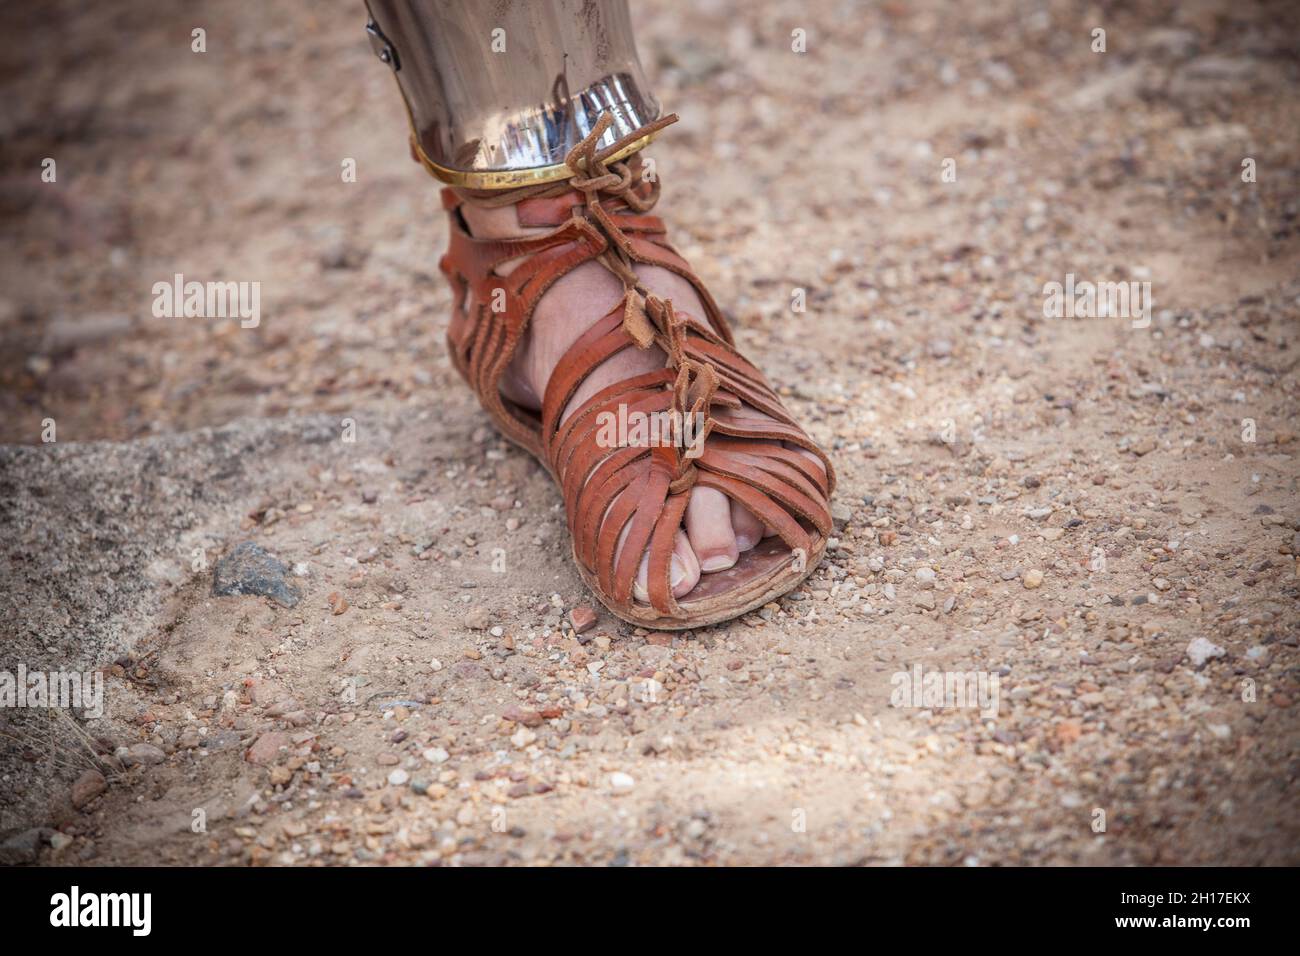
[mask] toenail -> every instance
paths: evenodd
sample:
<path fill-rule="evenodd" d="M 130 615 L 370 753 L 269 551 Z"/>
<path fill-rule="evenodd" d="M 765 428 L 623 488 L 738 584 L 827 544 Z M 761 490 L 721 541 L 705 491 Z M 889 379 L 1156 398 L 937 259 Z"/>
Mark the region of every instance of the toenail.
<path fill-rule="evenodd" d="M 736 534 L 737 551 L 741 552 L 746 551 L 754 547 L 756 543 L 756 539 L 745 533 Z"/>
<path fill-rule="evenodd" d="M 671 587 L 674 588 L 687 578 L 687 569 L 683 562 L 674 554 L 671 561 L 671 570 L 670 577 Z"/>
<path fill-rule="evenodd" d="M 737 561 L 729 553 L 724 551 L 702 557 L 700 562 L 702 572 L 713 572 L 723 570 L 732 567 Z"/>

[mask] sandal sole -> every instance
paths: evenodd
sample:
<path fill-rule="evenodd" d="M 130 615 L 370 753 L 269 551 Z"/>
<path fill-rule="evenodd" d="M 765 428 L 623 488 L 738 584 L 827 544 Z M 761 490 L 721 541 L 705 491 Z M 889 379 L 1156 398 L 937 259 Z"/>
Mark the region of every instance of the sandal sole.
<path fill-rule="evenodd" d="M 818 536 L 800 571 L 793 570 L 794 555 L 779 537 L 766 538 L 753 549 L 744 553 L 733 569 L 702 575 L 699 583 L 678 605 L 687 616 L 670 618 L 647 604 L 635 603 L 629 607 L 616 602 L 602 591 L 594 574 L 586 569 L 571 550 L 574 564 L 584 582 L 611 614 L 628 623 L 654 630 L 677 631 L 694 629 L 735 619 L 792 591 L 815 571 L 825 553 L 826 539 Z M 741 577 L 741 582 L 714 596 L 707 593 L 736 578 Z M 751 577 L 745 573 L 758 561 L 768 566 L 764 571 Z M 701 597 L 689 598 L 702 588 L 706 591 Z"/>

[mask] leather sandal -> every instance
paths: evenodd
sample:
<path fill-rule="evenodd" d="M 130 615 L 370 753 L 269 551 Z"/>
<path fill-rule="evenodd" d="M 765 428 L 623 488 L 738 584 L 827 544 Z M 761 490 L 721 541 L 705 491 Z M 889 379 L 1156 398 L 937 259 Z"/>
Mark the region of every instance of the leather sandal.
<path fill-rule="evenodd" d="M 659 197 L 659 181 L 644 173 L 638 154 L 622 162 L 610 160 L 629 144 L 677 120 L 671 114 L 599 150 L 596 146 L 611 121 L 607 113 L 565 159 L 573 176 L 562 182 L 494 192 L 443 189 L 443 204 L 449 216 L 450 244 L 439 266 L 453 289 L 454 305 L 447 338 L 453 362 L 505 436 L 539 458 L 562 489 L 578 572 L 604 605 L 619 618 L 649 628 L 679 631 L 735 618 L 791 590 L 813 572 L 832 530 L 830 502 L 835 476 L 828 458 L 794 421 L 760 372 L 737 352 L 729 325 L 703 283 L 667 241 L 663 220 L 647 214 Z M 575 341 L 556 367 L 545 390 L 540 414 L 508 400 L 499 387 L 542 296 L 559 277 L 594 259 L 623 281 L 623 300 Z M 679 601 L 673 597 L 669 575 L 675 532 L 680 528 L 691 489 L 697 484 L 716 489 L 749 509 L 773 534 L 742 554 L 732 569 L 707 574 Z M 595 368 L 623 349 L 659 346 L 669 357 L 665 368 L 609 385 L 561 422 L 574 393 Z M 546 233 L 511 239 L 479 239 L 471 235 L 459 211 L 466 202 L 492 207 L 515 204 L 521 226 L 548 228 Z M 685 278 L 697 292 L 707 314 L 701 317 L 679 314 L 668 301 L 645 290 L 632 267 L 638 263 L 660 266 Z M 611 422 L 632 420 L 635 412 L 664 426 L 618 443 Z M 632 592 L 641 557 L 648 547 L 648 604 L 637 603 Z M 755 422 L 729 414 L 744 404 L 772 419 Z M 498 275 L 498 265 L 521 259 L 508 276 Z M 820 457 L 824 473 L 796 448 Z M 625 526 L 630 530 L 616 562 L 617 544 Z"/>

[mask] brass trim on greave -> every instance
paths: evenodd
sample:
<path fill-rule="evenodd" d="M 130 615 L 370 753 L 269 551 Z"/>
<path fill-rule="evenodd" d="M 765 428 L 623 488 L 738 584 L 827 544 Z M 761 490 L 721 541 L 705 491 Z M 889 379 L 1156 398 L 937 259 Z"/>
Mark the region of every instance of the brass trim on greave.
<path fill-rule="evenodd" d="M 563 164 L 517 170 L 467 171 L 449 169 L 431 161 L 412 136 L 411 143 L 412 153 L 426 170 L 436 179 L 452 186 L 471 189 L 509 189 L 564 180 L 573 176 L 573 171 Z M 609 157 L 610 162 L 623 160 L 644 148 L 658 135 L 658 130 L 638 139 Z"/>

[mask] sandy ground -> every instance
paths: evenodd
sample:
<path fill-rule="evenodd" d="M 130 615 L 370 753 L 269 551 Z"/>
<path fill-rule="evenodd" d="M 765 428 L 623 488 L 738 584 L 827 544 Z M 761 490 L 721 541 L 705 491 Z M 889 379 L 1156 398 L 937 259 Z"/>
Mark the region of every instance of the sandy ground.
<path fill-rule="evenodd" d="M 665 185 L 660 211 L 737 326 L 739 338 L 836 461 L 845 524 L 827 561 L 801 590 L 739 622 L 675 636 L 636 631 L 602 612 L 594 630 L 573 634 L 567 614 L 590 600 L 571 565 L 559 497 L 536 463 L 498 438 L 442 352 L 449 297 L 435 266 L 445 237 L 434 183 L 409 159 L 394 81 L 368 52 L 358 3 L 47 4 L 54 13 L 4 8 L 0 336 L 0 612 L 4 668 L 103 668 L 104 717 L 0 712 L 1 863 L 1252 864 L 1299 863 L 1297 381 L 1300 17 L 1284 2 L 782 4 L 654 1 L 634 5 L 643 57 L 667 106 L 683 117 L 653 148 Z M 190 279 L 261 282 L 262 323 L 153 317 L 151 286 L 180 272 Z M 1045 318 L 1044 283 L 1149 281 L 1150 324 L 1122 315 Z M 282 558 L 298 604 L 212 595 L 214 563 L 244 540 Z M 916 671 L 997 677 L 997 708 L 898 699 L 899 678 Z M 194 26 L 207 29 L 207 53 L 190 52 Z M 39 179 L 45 157 L 57 160 L 57 183 Z"/>

